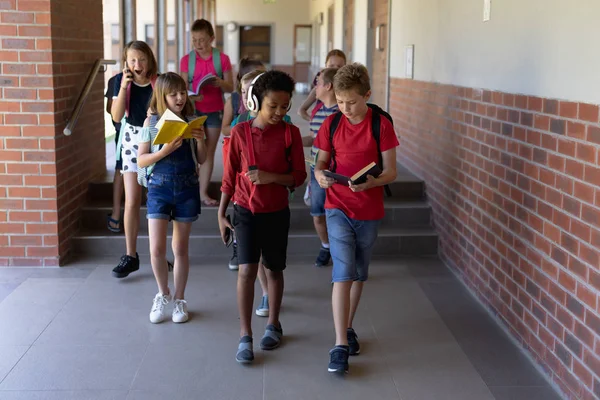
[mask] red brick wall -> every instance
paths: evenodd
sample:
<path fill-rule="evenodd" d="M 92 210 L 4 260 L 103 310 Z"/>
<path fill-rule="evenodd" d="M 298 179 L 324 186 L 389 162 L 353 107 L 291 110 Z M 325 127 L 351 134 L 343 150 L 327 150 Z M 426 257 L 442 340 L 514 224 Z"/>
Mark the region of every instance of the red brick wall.
<path fill-rule="evenodd" d="M 79 206 L 85 195 L 90 176 L 102 173 L 104 169 L 104 141 L 101 79 L 98 79 L 93 91 L 87 101 L 78 125 L 72 137 L 64 137 L 62 133 L 65 123 L 95 59 L 102 57 L 102 3 L 94 0 L 1 0 L 0 5 L 0 92 L 0 234 L 0 266 L 57 266 L 69 253 L 69 241 Z"/>
<path fill-rule="evenodd" d="M 600 140 L 599 107 L 594 105 L 400 79 L 391 79 L 390 109 L 401 137 L 399 161 L 425 180 L 428 199 L 434 211 L 434 224 L 440 236 L 440 256 L 499 318 L 568 396 L 575 399 L 600 398 Z"/>

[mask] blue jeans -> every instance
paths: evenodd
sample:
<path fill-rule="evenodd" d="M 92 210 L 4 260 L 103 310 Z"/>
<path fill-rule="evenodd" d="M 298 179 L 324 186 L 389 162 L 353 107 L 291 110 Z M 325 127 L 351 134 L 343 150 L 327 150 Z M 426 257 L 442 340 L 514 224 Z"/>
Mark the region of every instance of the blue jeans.
<path fill-rule="evenodd" d="M 183 175 L 174 175 L 157 173 L 153 172 L 148 181 L 147 210 L 147 219 L 160 219 L 173 220 L 179 222 L 192 222 L 197 220 L 200 213 L 200 200 L 198 176 L 194 173 Z"/>
<path fill-rule="evenodd" d="M 368 278 L 368 271 L 372 253 L 372 249 L 378 234 L 379 220 L 372 220 L 364 221 L 351 219 L 342 211 L 338 209 L 326 209 L 326 219 L 330 244 L 330 251 L 333 261 L 332 282 L 360 281 L 365 282 Z"/>
<path fill-rule="evenodd" d="M 203 113 L 199 111 L 195 111 L 199 116 L 203 116 L 205 115 L 207 116 L 207 120 L 205 122 L 205 127 L 210 128 L 221 128 L 222 124 L 223 112 L 221 111 L 207 113 Z"/>
<path fill-rule="evenodd" d="M 320 187 L 315 177 L 313 168 L 311 168 L 310 181 L 310 212 L 311 216 L 315 217 L 324 216 L 325 214 L 325 210 L 326 190 Z"/>

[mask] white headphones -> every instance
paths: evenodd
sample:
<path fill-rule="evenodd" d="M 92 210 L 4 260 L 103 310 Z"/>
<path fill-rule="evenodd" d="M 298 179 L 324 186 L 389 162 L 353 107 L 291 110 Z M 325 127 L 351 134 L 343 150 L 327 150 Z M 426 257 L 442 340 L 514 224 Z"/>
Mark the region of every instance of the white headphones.
<path fill-rule="evenodd" d="M 258 112 L 260 108 L 260 104 L 259 100 L 256 95 L 253 94 L 253 86 L 261 76 L 265 74 L 264 72 L 254 78 L 250 85 L 248 90 L 247 101 L 246 107 L 248 111 L 253 112 Z M 288 106 L 287 111 L 289 112 L 291 108 L 291 100 Z"/>
<path fill-rule="evenodd" d="M 253 91 L 253 87 L 256 82 L 264 73 L 261 73 L 261 74 L 255 77 L 251 83 L 248 90 L 247 102 L 246 107 L 249 111 L 254 112 L 258 112 L 258 111 L 260 107 L 260 103 L 257 97 L 252 93 Z"/>

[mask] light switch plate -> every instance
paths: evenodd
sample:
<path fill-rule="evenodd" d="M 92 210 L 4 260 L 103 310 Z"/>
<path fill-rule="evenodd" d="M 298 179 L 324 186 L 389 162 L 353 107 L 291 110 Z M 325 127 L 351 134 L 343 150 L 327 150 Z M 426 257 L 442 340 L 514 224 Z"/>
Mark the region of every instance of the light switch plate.
<path fill-rule="evenodd" d="M 491 0 L 484 0 L 483 20 L 485 22 L 489 21 L 491 18 Z"/>

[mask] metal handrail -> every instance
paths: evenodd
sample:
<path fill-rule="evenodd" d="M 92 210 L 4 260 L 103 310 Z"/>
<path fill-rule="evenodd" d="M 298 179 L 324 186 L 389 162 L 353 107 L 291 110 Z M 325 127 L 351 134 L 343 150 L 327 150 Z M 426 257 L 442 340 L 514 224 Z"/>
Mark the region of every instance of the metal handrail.
<path fill-rule="evenodd" d="M 111 65 L 117 64 L 115 60 L 97 59 L 89 74 L 85 84 L 81 92 L 73 110 L 69 118 L 63 131 L 64 135 L 70 136 L 75 126 L 87 97 L 88 96 L 95 78 L 99 71 L 102 66 Z"/>

